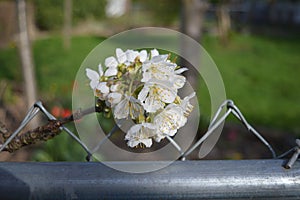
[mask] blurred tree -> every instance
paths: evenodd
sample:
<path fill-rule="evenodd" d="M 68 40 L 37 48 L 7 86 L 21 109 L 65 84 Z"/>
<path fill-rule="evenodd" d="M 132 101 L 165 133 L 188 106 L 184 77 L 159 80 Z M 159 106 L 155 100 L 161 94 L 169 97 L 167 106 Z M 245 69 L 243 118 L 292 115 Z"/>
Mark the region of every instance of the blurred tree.
<path fill-rule="evenodd" d="M 16 0 L 17 8 L 18 23 L 19 31 L 19 49 L 23 74 L 25 84 L 24 85 L 25 87 L 26 101 L 28 108 L 33 105 L 36 100 L 37 100 L 36 87 L 36 81 L 35 77 L 33 60 L 28 31 L 27 25 L 26 8 L 26 4 L 25 0 Z M 34 120 L 32 124 L 33 127 L 36 127 L 38 124 L 38 120 Z"/>
<path fill-rule="evenodd" d="M 183 4 L 182 8 L 181 23 L 181 31 L 186 34 L 188 35 L 197 41 L 200 41 L 202 34 L 203 23 L 205 16 L 206 11 L 208 8 L 208 2 L 205 0 L 182 0 L 182 4 Z"/>
<path fill-rule="evenodd" d="M 182 0 L 181 21 L 181 32 L 189 36 L 198 42 L 200 42 L 202 34 L 203 28 L 203 22 L 205 17 L 205 13 L 208 8 L 208 2 L 205 0 Z M 183 37 L 180 43 L 181 49 L 181 53 L 184 59 L 180 59 L 180 65 L 189 67 L 190 70 L 186 72 L 188 77 L 189 77 L 189 81 L 195 88 L 198 84 L 196 74 L 198 74 L 193 71 L 195 67 L 191 67 L 189 62 L 185 61 L 187 60 L 191 61 L 199 66 L 200 64 L 200 49 L 195 47 L 187 46 L 188 42 L 187 43 Z"/>
<path fill-rule="evenodd" d="M 139 4 L 141 5 L 150 12 L 152 16 L 152 20 L 158 25 L 167 26 L 165 25 L 170 25 L 179 18 L 178 12 L 179 13 L 180 12 L 181 0 L 165 0 L 161 1 L 145 0 L 133 0 L 132 3 L 135 4 Z"/>
<path fill-rule="evenodd" d="M 69 49 L 71 45 L 71 41 L 72 21 L 72 0 L 64 0 L 64 26 L 63 30 L 64 42 L 64 47 L 65 49 Z"/>
<path fill-rule="evenodd" d="M 90 18 L 95 18 L 93 19 L 99 20 L 105 17 L 105 10 L 106 0 L 96 0 L 82 1 L 76 0 L 78 1 L 73 1 L 73 18 L 75 22 L 78 21 Z"/>
<path fill-rule="evenodd" d="M 35 6 L 35 19 L 36 25 L 38 29 L 47 31 L 61 28 L 61 27 L 63 23 L 63 1 L 59 0 L 33 0 L 33 2 Z"/>
<path fill-rule="evenodd" d="M 64 1 L 58 0 L 32 0 L 34 4 L 35 8 L 35 22 L 37 27 L 41 30 L 47 31 L 52 30 L 60 30 L 64 23 Z M 79 21 L 85 20 L 89 18 L 93 18 L 99 20 L 106 16 L 104 11 L 105 9 L 106 0 L 95 0 L 81 1 L 77 0 L 72 2 L 72 21 L 75 25 Z"/>
<path fill-rule="evenodd" d="M 211 2 L 215 4 L 216 4 L 216 14 L 218 21 L 218 31 L 221 43 L 225 46 L 228 42 L 229 38 L 229 34 L 231 26 L 231 20 L 229 10 L 229 4 L 232 2 L 229 0 L 212 0 Z"/>

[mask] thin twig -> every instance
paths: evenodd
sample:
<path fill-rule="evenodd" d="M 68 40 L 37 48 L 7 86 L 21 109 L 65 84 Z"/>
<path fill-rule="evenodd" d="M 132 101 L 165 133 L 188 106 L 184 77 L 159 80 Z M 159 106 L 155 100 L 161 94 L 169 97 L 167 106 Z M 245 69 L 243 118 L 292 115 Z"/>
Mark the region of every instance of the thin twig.
<path fill-rule="evenodd" d="M 61 133 L 63 129 L 62 128 L 64 124 L 75 121 L 80 119 L 86 115 L 96 112 L 101 112 L 102 108 L 98 106 L 94 107 L 93 107 L 83 110 L 79 110 L 75 112 L 69 116 L 61 119 L 59 120 L 51 120 L 46 124 L 42 126 L 36 128 L 19 134 L 11 140 L 3 150 L 3 151 L 7 151 L 11 153 L 16 151 L 25 146 L 29 145 L 34 144 L 40 141 L 45 141 L 49 140 L 53 138 Z M 4 142 L 13 134 L 7 130 L 6 126 L 2 123 L 0 121 L 0 134 L 2 134 Z"/>

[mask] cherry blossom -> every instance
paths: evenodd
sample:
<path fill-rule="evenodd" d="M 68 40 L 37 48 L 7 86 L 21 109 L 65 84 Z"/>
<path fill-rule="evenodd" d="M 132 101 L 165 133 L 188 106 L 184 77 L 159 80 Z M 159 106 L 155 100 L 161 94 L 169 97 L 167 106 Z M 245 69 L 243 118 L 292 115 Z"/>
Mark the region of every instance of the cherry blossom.
<path fill-rule="evenodd" d="M 126 133 L 125 138 L 129 147 L 143 146 L 147 147 L 151 147 L 154 141 L 159 142 L 167 136 L 174 137 L 178 130 L 186 124 L 193 107 L 190 101 L 195 96 L 195 92 L 183 98 L 178 96 L 178 91 L 186 84 L 186 78 L 181 74 L 188 69 L 179 67 L 176 63 L 169 60 L 169 55 L 163 54 L 162 56 L 157 49 L 153 49 L 148 54 L 146 50 L 137 51 L 129 49 L 124 51 L 118 47 L 115 52 L 115 56 L 110 56 L 104 60 L 104 68 L 100 63 L 98 67 L 98 72 L 88 68 L 86 70 L 86 74 L 90 82 L 90 86 L 94 92 L 94 95 L 104 102 L 107 107 L 112 110 L 114 118 L 117 120 L 126 119 L 131 119 L 134 123 Z"/>

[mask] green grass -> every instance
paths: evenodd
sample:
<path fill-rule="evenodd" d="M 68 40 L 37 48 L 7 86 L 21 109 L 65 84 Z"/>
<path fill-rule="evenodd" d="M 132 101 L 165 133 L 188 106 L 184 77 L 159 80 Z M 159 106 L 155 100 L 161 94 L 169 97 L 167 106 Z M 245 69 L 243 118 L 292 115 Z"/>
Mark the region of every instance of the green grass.
<path fill-rule="evenodd" d="M 16 47 L 15 44 L 11 44 L 7 49 L 4 49 L 0 50 L 0 79 L 6 79 L 10 80 L 21 81 L 22 79 L 22 77 L 20 71 L 21 69 L 18 57 L 18 52 Z"/>
<path fill-rule="evenodd" d="M 34 45 L 34 57 L 36 68 L 36 72 L 40 94 L 44 97 L 52 99 L 53 98 L 66 99 L 70 103 L 71 99 L 72 89 L 77 70 L 78 70 L 82 62 L 91 50 L 98 44 L 103 40 L 103 38 L 91 37 L 74 37 L 72 40 L 72 47 L 68 50 L 64 50 L 62 45 L 62 41 L 60 37 L 54 37 L 50 38 L 36 41 Z"/>
<path fill-rule="evenodd" d="M 293 131 L 300 134 L 300 127 L 299 123 L 300 117 L 300 82 L 299 78 L 300 72 L 300 44 L 300 38 L 293 37 L 285 38 L 279 38 L 255 36 L 243 35 L 233 35 L 228 46 L 221 46 L 216 38 L 212 37 L 205 37 L 203 44 L 204 47 L 212 57 L 217 65 L 222 75 L 226 87 L 227 97 L 233 99 L 249 119 L 253 123 Z"/>

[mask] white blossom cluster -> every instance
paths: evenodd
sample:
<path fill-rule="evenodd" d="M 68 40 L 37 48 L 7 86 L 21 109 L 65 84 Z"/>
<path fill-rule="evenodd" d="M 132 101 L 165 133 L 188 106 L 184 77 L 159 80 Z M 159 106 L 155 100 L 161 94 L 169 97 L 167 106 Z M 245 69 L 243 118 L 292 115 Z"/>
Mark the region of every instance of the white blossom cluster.
<path fill-rule="evenodd" d="M 167 136 L 174 136 L 180 128 L 186 124 L 188 116 L 193 108 L 189 101 L 196 95 L 193 93 L 183 99 L 178 96 L 178 90 L 184 86 L 186 79 L 181 73 L 187 70 L 187 68 L 181 68 L 173 62 L 169 60 L 169 55 L 160 55 L 158 51 L 154 49 L 149 53 L 145 50 L 140 51 L 130 50 L 124 51 L 118 47 L 116 50 L 116 56 L 112 56 L 105 59 L 104 67 L 99 63 L 98 72 L 87 68 L 85 73 L 90 80 L 90 86 L 93 90 L 96 97 L 100 100 L 105 102 L 106 106 L 111 109 L 116 119 L 131 119 L 136 123 L 127 132 L 125 138 L 129 147 L 135 147 L 139 145 L 149 147 L 151 147 L 153 139 L 158 143 Z"/>

